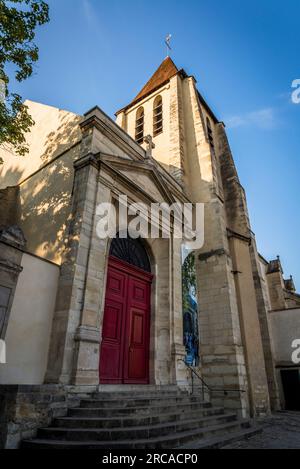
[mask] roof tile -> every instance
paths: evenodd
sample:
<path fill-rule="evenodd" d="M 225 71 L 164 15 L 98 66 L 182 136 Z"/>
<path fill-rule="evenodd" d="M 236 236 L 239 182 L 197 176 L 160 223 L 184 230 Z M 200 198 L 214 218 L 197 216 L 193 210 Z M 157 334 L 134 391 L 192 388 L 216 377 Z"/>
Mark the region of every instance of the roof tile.
<path fill-rule="evenodd" d="M 178 73 L 178 69 L 170 57 L 167 57 L 161 64 L 154 74 L 135 98 L 133 102 L 139 101 L 140 100 L 162 85 L 175 75 Z"/>

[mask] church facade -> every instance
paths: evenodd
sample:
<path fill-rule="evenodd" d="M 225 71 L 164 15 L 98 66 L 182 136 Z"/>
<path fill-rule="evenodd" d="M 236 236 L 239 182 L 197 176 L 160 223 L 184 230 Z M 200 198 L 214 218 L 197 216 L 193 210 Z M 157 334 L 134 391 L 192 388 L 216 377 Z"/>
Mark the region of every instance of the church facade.
<path fill-rule="evenodd" d="M 245 193 L 239 179 L 223 123 L 218 120 L 198 90 L 195 78 L 176 66 L 168 56 L 133 101 L 117 113 L 115 123 L 98 106 L 90 110 L 83 117 L 38 103 L 26 102 L 36 124 L 28 137 L 29 157 L 15 157 L 9 149 L 4 149 L 0 199 L 0 234 L 1 338 L 6 346 L 6 361 L 0 365 L 0 389 L 3 395 L 24 393 L 26 386 L 38 393 L 55 393 L 58 389 L 73 393 L 89 392 L 107 385 L 116 389 L 128 385 L 190 387 L 190 366 L 186 365 L 187 344 L 191 338 L 195 341 L 191 364 L 209 387 L 215 391 L 214 401 L 245 416 L 261 416 L 285 406 L 279 367 L 298 369 L 289 359 L 281 360 L 276 355 L 279 325 L 271 316 L 292 311 L 295 335 L 300 321 L 300 296 L 296 294 L 292 279 L 284 280 L 280 259 L 268 262 L 259 254 L 249 218 Z M 119 213 L 119 197 L 124 195 L 131 204 L 204 204 L 204 245 L 192 253 L 196 284 L 189 307 L 198 316 L 191 326 L 185 324 L 183 306 L 183 256 L 181 240 L 175 237 L 173 226 L 169 237 L 133 239 L 120 236 L 121 228 L 117 226 L 118 236 L 112 240 L 99 238 L 96 232 L 100 217 L 98 206 L 110 203 Z M 284 348 L 287 356 L 292 349 L 286 341 Z"/>

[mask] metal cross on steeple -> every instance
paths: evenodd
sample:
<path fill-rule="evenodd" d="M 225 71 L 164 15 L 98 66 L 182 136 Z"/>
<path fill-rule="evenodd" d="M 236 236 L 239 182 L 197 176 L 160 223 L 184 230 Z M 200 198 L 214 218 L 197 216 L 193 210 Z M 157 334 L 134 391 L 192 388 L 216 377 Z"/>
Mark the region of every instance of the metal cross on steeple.
<path fill-rule="evenodd" d="M 167 47 L 167 54 L 168 58 L 170 56 L 170 52 L 172 49 L 170 45 L 171 40 L 172 36 L 171 34 L 168 34 L 165 40 L 165 43 Z"/>

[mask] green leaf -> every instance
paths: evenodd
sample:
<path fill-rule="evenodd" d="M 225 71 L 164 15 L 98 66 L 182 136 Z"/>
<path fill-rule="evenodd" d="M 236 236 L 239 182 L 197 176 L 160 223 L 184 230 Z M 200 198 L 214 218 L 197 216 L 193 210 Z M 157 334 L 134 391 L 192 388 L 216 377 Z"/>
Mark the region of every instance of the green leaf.
<path fill-rule="evenodd" d="M 11 145 L 14 149 L 15 153 L 22 156 L 29 152 L 26 143 L 25 134 L 29 131 L 34 124 L 34 122 L 28 112 L 28 108 L 22 102 L 22 98 L 11 91 L 9 86 L 10 80 L 6 71 L 8 65 L 13 65 L 16 67 L 15 72 L 15 79 L 20 82 L 32 76 L 34 64 L 38 61 L 38 47 L 33 43 L 37 27 L 46 23 L 49 21 L 49 7 L 44 1 L 38 0 L 12 0 L 8 2 L 4 0 L 0 0 L 0 81 L 5 92 L 0 95 L 0 148 L 5 144 Z M 1 157 L 0 159 L 0 164 L 4 163 Z"/>

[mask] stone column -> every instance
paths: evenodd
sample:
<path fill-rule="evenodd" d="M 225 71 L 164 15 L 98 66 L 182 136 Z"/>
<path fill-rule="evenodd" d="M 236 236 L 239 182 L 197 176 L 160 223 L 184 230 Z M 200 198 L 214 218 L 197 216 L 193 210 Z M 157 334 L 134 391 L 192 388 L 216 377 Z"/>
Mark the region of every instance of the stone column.
<path fill-rule="evenodd" d="M 283 272 L 279 256 L 276 260 L 270 261 L 268 266 L 267 273 L 267 280 L 269 291 L 270 300 L 271 306 L 271 310 L 282 310 L 287 309 L 287 305 L 285 292 L 285 288 L 283 276 Z"/>
<path fill-rule="evenodd" d="M 184 133 L 183 106 L 183 101 L 181 83 L 181 77 L 177 75 L 170 80 L 170 146 L 169 171 L 180 184 L 183 184 L 184 174 L 184 165 L 185 153 L 184 142 L 185 138 Z"/>
<path fill-rule="evenodd" d="M 73 202 L 68 241 L 65 253 L 65 259 L 62 266 L 53 323 L 48 361 L 48 367 L 45 379 L 46 383 L 53 383 L 72 384 L 73 382 L 83 384 L 98 384 L 99 378 L 95 368 L 99 359 L 100 323 L 99 319 L 102 287 L 101 283 L 104 277 L 102 270 L 104 262 L 105 246 L 99 241 L 98 245 L 95 236 L 95 210 L 101 196 L 101 192 L 98 188 L 99 161 L 91 153 L 75 162 L 75 176 L 73 192 Z M 99 293 L 95 294 L 97 280 Z M 94 266 L 98 262 L 99 267 Z"/>
<path fill-rule="evenodd" d="M 232 263 L 227 243 L 221 236 L 220 227 L 215 226 L 215 235 L 209 235 L 209 227 L 207 231 L 207 237 L 215 240 L 215 249 L 204 250 L 198 255 L 197 268 L 197 279 L 199 296 L 200 336 L 200 347 L 201 367 L 204 380 L 213 388 L 230 388 L 236 391 L 228 394 L 225 402 L 223 393 L 213 393 L 214 403 L 224 405 L 228 408 L 239 410 L 242 416 L 248 415 L 249 405 L 247 392 L 240 392 L 247 390 L 247 376 L 245 362 L 244 351 L 242 343 L 235 287 L 232 271 Z M 216 201 L 211 207 L 206 207 L 207 211 L 212 210 L 213 206 L 221 208 L 221 203 Z M 219 217 L 215 214 L 215 224 L 218 224 Z M 216 236 L 219 231 L 220 238 Z"/>
<path fill-rule="evenodd" d="M 150 371 L 151 383 L 158 385 L 166 385 L 170 384 L 170 369 L 171 365 L 170 338 L 170 285 L 169 254 L 169 239 L 147 239 L 151 249 L 152 259 L 152 272 L 154 276 L 152 286 L 151 309 L 151 327 L 150 350 Z"/>
<path fill-rule="evenodd" d="M 273 345 L 271 340 L 269 318 L 270 307 L 267 290 L 267 286 L 262 274 L 254 235 L 253 234 L 250 249 L 252 265 L 253 276 L 257 302 L 257 306 L 259 318 L 264 356 L 268 383 L 271 408 L 274 412 L 280 410 L 280 399 L 275 367 Z"/>
<path fill-rule="evenodd" d="M 181 244 L 181 240 L 172 238 L 170 240 L 170 290 L 172 294 L 171 297 L 170 323 L 171 339 L 171 377 L 172 383 L 183 386 L 187 385 L 188 380 L 187 375 L 187 369 L 182 360 L 184 360 L 186 354 L 185 347 L 183 344 L 183 323 L 182 300 L 182 267 Z"/>
<path fill-rule="evenodd" d="M 93 227 L 88 254 L 88 260 L 84 293 L 83 308 L 81 315 L 80 323 L 75 335 L 75 353 L 73 365 L 72 384 L 99 384 L 100 339 L 102 332 L 106 286 L 106 277 L 108 257 L 108 240 L 102 240 L 98 238 L 96 229 L 98 218 L 94 213 Z M 97 200 L 96 206 L 104 202 L 111 202 L 111 190 L 98 183 Z"/>
<path fill-rule="evenodd" d="M 264 353 L 262 344 L 261 331 L 257 307 L 256 294 L 254 284 L 249 246 L 250 240 L 234 234 L 230 234 L 230 248 L 233 260 L 233 269 L 235 278 L 242 335 L 245 351 L 248 376 L 249 393 L 251 404 L 252 412 L 254 416 L 262 416 L 270 413 L 270 405 L 266 373 Z"/>
<path fill-rule="evenodd" d="M 230 252 L 233 263 L 232 272 L 234 276 L 242 340 L 244 351 L 248 382 L 249 397 L 251 406 L 251 411 L 254 416 L 267 414 L 270 410 L 270 405 L 264 353 L 262 341 L 256 289 L 254 282 L 254 277 L 251 253 L 252 235 L 248 212 L 245 192 L 240 183 L 224 127 L 221 123 L 217 127 L 219 161 L 223 185 L 227 229 L 229 240 Z"/>
<path fill-rule="evenodd" d="M 201 370 L 204 378 L 211 387 L 226 388 L 230 387 L 236 391 L 228 394 L 225 402 L 223 393 L 213 394 L 215 403 L 226 406 L 227 408 L 239 410 L 242 415 L 247 415 L 249 408 L 248 395 L 239 390 L 247 390 L 247 377 L 244 353 L 242 342 L 232 263 L 228 244 L 225 205 L 222 196 L 222 183 L 219 179 L 220 172 L 216 166 L 217 160 L 209 143 L 206 130 L 204 114 L 194 80 L 189 78 L 184 81 L 183 91 L 185 107 L 185 121 L 187 154 L 189 174 L 189 185 L 186 189 L 190 194 L 192 201 L 205 204 L 204 247 L 196 252 L 196 265 L 199 312 L 200 347 Z"/>

